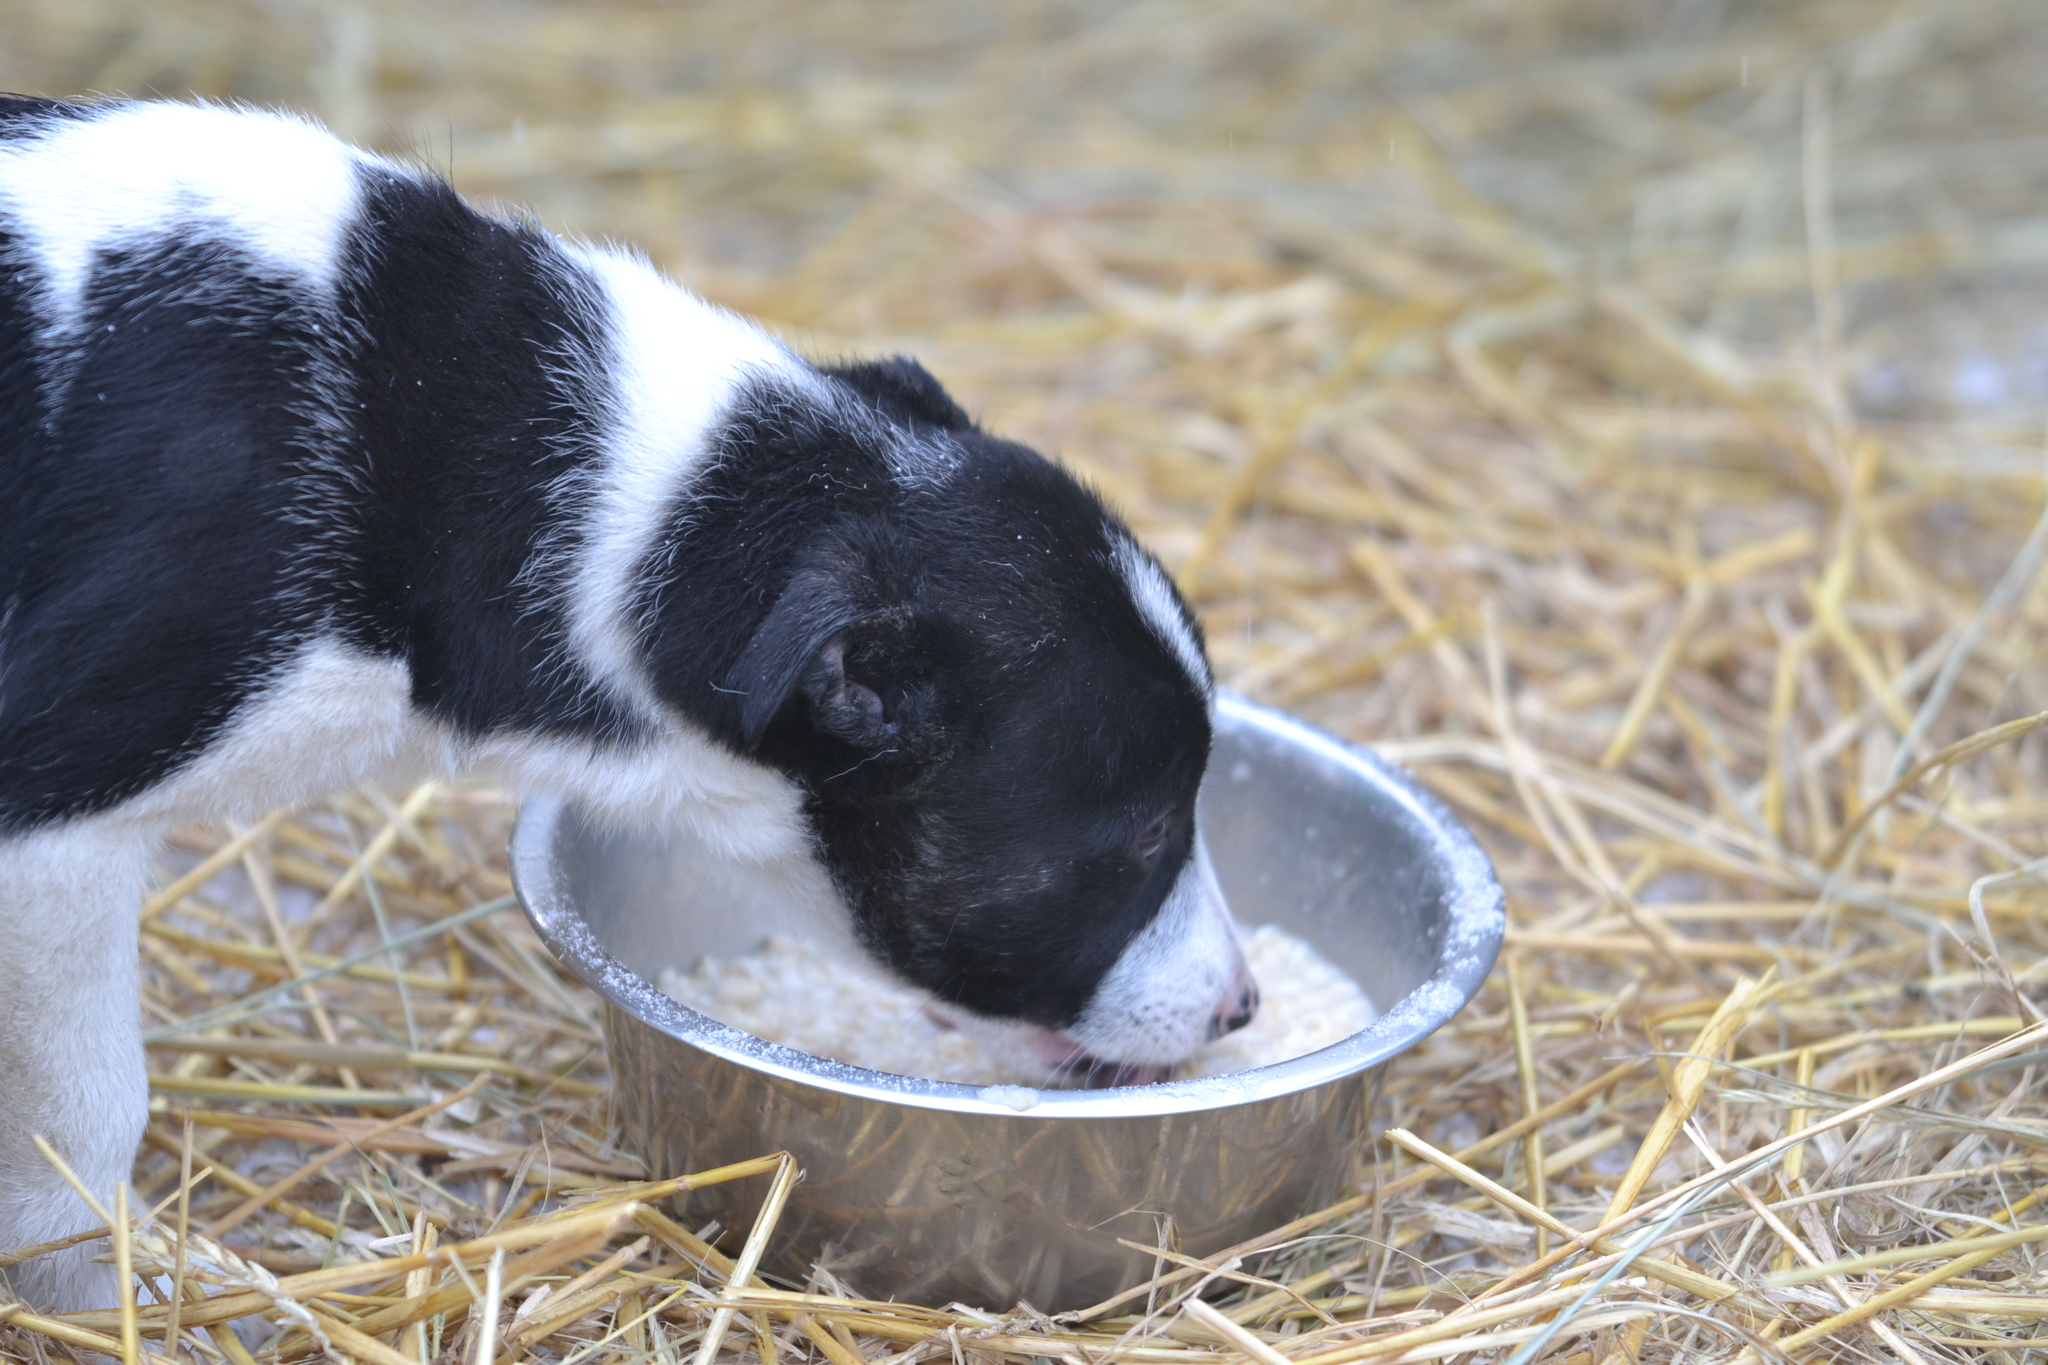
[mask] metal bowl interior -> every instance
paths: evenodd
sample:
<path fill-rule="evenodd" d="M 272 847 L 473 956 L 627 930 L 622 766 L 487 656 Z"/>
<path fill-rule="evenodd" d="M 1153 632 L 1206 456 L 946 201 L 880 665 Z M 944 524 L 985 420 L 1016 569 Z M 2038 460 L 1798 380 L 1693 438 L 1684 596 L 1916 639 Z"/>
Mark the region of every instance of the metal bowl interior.
<path fill-rule="evenodd" d="M 1357 979 L 1381 1012 L 1368 1028 L 1317 1053 L 1234 1075 L 1143 1087 L 1019 1094 L 871 1072 L 779 1047 L 684 1007 L 648 984 L 666 967 L 756 948 L 768 933 L 805 930 L 819 894 L 815 869 L 741 873 L 704 855 L 686 832 L 658 836 L 594 828 L 575 808 L 545 797 L 528 802 L 513 838 L 513 876 L 531 921 L 559 958 L 604 998 L 622 1141 L 667 1175 L 788 1148 L 806 1165 L 806 1179 L 784 1216 L 775 1265 L 799 1275 L 821 1257 L 864 1292 L 1068 1309 L 1105 1295 L 1152 1263 L 1117 1240 L 1155 1242 L 1166 1217 L 1184 1249 L 1202 1254 L 1311 1209 L 1354 1179 L 1382 1063 L 1440 1026 L 1477 991 L 1495 959 L 1504 927 L 1501 893 L 1483 853 L 1440 803 L 1376 758 L 1277 712 L 1226 694 L 1218 698 L 1216 743 L 1199 813 L 1219 877 L 1241 924 L 1275 924 L 1306 939 Z M 752 1195 L 735 1189 L 694 1194 L 688 1216 L 743 1227 Z"/>

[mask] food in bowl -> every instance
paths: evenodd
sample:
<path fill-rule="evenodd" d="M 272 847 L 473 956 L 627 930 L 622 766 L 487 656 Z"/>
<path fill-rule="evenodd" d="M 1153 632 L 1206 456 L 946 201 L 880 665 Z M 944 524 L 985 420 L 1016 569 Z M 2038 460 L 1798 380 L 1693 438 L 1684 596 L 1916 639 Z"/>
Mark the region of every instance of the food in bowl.
<path fill-rule="evenodd" d="M 705 957 L 687 971 L 670 968 L 660 972 L 659 988 L 679 1002 L 739 1029 L 813 1055 L 896 1075 L 979 1086 L 1042 1086 L 1049 1083 L 1043 1071 L 1026 1071 L 989 1053 L 973 1035 L 938 1018 L 929 995 L 893 981 L 858 958 L 806 938 L 777 935 L 752 952 L 725 958 Z M 1251 1024 L 1210 1042 L 1173 1072 L 1171 1079 L 1190 1079 L 1244 1071 L 1314 1052 L 1363 1029 L 1377 1013 L 1361 987 L 1303 939 L 1268 924 L 1244 935 L 1244 949 L 1252 975 L 1262 986 L 1263 1002 Z"/>

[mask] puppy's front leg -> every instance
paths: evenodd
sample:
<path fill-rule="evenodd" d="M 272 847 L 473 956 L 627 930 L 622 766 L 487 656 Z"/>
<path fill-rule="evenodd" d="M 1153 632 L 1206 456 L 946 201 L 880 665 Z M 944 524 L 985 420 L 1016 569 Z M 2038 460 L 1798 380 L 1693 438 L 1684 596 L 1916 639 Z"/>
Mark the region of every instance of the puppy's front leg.
<path fill-rule="evenodd" d="M 36 1135 L 48 1140 L 96 1195 L 110 1203 L 113 1184 L 127 1176 L 146 1116 L 147 1084 L 140 1032 L 137 962 L 138 906 L 146 875 L 148 841 L 102 818 L 0 838 L 0 1251 L 55 1240 L 97 1225 L 92 1213 L 34 1147 Z M 57 1312 L 112 1307 L 117 1295 L 111 1266 L 91 1261 L 106 1245 L 89 1243 L 0 1272 L 18 1298 Z"/>

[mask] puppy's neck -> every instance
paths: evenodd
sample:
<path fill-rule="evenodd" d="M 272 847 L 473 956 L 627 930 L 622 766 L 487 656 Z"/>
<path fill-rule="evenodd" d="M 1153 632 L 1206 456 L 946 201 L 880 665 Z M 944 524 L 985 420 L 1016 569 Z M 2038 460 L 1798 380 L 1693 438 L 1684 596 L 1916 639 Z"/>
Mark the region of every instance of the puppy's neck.
<path fill-rule="evenodd" d="M 759 328 L 676 287 L 639 259 L 616 252 L 588 249 L 577 253 L 607 317 L 604 363 L 586 380 L 596 426 L 593 455 L 554 491 L 576 533 L 549 544 L 541 562 L 545 576 L 560 581 L 570 649 L 595 680 L 649 712 L 659 707 L 646 659 L 648 583 L 664 569 L 673 570 L 676 512 L 717 452 L 720 434 L 751 390 L 767 385 L 800 390 L 820 388 L 814 371 Z"/>

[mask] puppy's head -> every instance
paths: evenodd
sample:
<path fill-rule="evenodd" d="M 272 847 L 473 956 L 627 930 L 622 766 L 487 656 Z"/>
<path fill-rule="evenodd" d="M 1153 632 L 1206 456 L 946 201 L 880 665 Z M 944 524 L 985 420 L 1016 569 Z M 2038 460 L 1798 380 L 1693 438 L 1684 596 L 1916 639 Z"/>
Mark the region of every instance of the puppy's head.
<path fill-rule="evenodd" d="M 743 745 L 802 786 L 823 859 L 852 909 L 860 941 L 894 974 L 933 993 L 951 1018 L 1049 1077 L 1124 1084 L 1154 1079 L 1209 1039 L 1250 1019 L 1257 997 L 1195 823 L 1196 798 L 1210 750 L 1210 678 L 1198 628 L 1165 574 L 1093 495 L 1041 456 L 976 431 L 920 368 L 894 361 L 830 375 L 873 420 L 843 423 L 829 439 L 878 450 L 889 496 L 847 496 L 810 515 L 775 596 L 723 681 Z"/>

